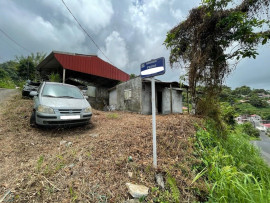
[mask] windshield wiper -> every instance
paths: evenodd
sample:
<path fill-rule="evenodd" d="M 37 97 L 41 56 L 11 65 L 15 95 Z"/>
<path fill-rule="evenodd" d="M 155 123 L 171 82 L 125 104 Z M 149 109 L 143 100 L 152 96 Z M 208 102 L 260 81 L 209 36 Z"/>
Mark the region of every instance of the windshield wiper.
<path fill-rule="evenodd" d="M 76 97 L 68 96 L 59 96 L 56 98 L 69 98 L 78 99 Z"/>
<path fill-rule="evenodd" d="M 43 97 L 53 97 L 54 98 L 56 96 L 50 95 L 43 95 Z"/>

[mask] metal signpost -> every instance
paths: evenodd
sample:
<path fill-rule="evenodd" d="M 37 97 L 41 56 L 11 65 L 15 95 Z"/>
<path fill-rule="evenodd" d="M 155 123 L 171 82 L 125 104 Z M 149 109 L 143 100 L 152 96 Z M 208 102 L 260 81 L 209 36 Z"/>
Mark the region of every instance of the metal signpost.
<path fill-rule="evenodd" d="M 156 111 L 155 92 L 155 80 L 154 76 L 161 75 L 163 75 L 165 72 L 165 58 L 163 57 L 160 58 L 152 60 L 141 64 L 141 77 L 144 78 L 153 77 L 151 78 L 151 82 L 152 102 L 152 121 L 153 141 L 153 164 L 154 168 L 157 168 L 157 156 L 156 137 Z"/>

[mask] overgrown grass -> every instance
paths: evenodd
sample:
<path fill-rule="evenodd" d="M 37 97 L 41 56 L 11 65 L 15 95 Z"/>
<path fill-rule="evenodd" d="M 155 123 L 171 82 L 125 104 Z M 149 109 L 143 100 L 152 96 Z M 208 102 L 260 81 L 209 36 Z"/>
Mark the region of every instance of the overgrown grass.
<path fill-rule="evenodd" d="M 210 124 L 204 129 L 198 129 L 196 136 L 197 140 L 196 145 L 196 151 L 202 159 L 202 163 L 199 169 L 200 173 L 196 177 L 194 181 L 203 176 L 209 187 L 208 201 L 213 202 L 270 202 L 270 169 L 262 159 L 257 149 L 249 143 L 248 135 L 244 134 L 238 126 L 237 128 L 226 137 L 218 136 L 218 132 L 214 130 L 214 127 Z"/>
<path fill-rule="evenodd" d="M 2 78 L 4 79 L 0 79 L 0 88 L 4 88 L 13 89 L 17 86 L 15 84 L 11 79 L 7 78 Z"/>

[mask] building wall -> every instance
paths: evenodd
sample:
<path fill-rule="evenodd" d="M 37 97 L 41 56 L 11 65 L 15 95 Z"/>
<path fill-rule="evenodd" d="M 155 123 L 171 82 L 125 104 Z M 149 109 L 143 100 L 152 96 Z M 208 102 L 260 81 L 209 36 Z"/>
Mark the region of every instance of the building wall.
<path fill-rule="evenodd" d="M 149 83 L 143 83 L 142 86 L 142 112 L 140 113 L 145 114 L 150 114 L 152 113 L 151 94 L 151 83 L 149 86 Z"/>
<path fill-rule="evenodd" d="M 109 96 L 108 89 L 103 87 L 98 87 L 92 88 L 95 86 L 91 86 L 88 90 L 87 92 L 88 98 L 88 100 L 93 108 L 97 109 L 102 110 L 108 105 L 109 105 Z"/>
<path fill-rule="evenodd" d="M 162 114 L 169 114 L 171 113 L 170 100 L 170 89 L 168 88 L 164 88 L 162 92 Z"/>
<path fill-rule="evenodd" d="M 151 83 L 147 82 L 142 83 L 142 78 L 138 77 L 116 86 L 116 89 L 111 90 L 109 94 L 109 106 L 113 105 L 117 110 L 128 111 L 136 112 L 144 114 L 151 114 L 152 112 L 151 86 Z M 182 91 L 172 89 L 172 103 L 170 100 L 170 88 L 164 87 L 160 84 L 156 86 L 156 112 L 158 112 L 158 103 L 157 92 L 162 92 L 162 102 L 161 113 L 164 114 L 171 114 L 171 102 L 172 104 L 172 113 L 182 113 Z"/>
<path fill-rule="evenodd" d="M 172 93 L 172 109 L 173 113 L 182 113 L 182 92 L 178 90 L 174 90 L 173 88 Z"/>
<path fill-rule="evenodd" d="M 109 94 L 109 104 L 110 106 L 114 106 L 116 110 L 117 108 L 118 110 L 117 99 L 117 93 L 116 89 L 114 89 L 110 91 Z"/>
<path fill-rule="evenodd" d="M 172 113 L 182 113 L 182 91 L 172 89 Z M 162 114 L 170 114 L 171 112 L 171 103 L 170 99 L 171 97 L 170 92 L 170 88 L 164 88 L 162 91 Z"/>
<path fill-rule="evenodd" d="M 136 112 L 141 112 L 141 99 L 142 91 L 141 93 L 142 86 L 142 82 L 140 77 L 137 77 L 121 84 L 117 85 L 116 89 L 117 95 L 117 109 L 120 110 Z M 129 89 L 130 91 L 130 98 L 125 98 L 125 94 L 128 93 Z"/>

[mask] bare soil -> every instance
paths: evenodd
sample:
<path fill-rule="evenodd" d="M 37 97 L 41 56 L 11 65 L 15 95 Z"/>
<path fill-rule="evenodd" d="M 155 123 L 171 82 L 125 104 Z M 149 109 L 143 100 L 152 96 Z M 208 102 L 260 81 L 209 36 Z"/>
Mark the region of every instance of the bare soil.
<path fill-rule="evenodd" d="M 193 152 L 193 146 L 194 124 L 200 123 L 200 119 L 187 115 L 157 115 L 157 122 L 158 170 L 152 169 L 152 139 L 151 116 L 125 112 L 103 112 L 94 110 L 91 123 L 86 126 L 71 128 L 32 128 L 29 124 L 32 106 L 32 100 L 23 99 L 18 95 L 11 100 L 1 105 L 0 124 L 0 199 L 7 193 L 6 200 L 18 202 L 122 202 L 129 198 L 125 182 L 131 182 L 137 184 L 142 184 L 150 188 L 150 194 L 146 200 L 153 202 L 153 198 L 158 195 L 152 188 L 156 187 L 154 176 L 157 171 L 164 174 L 173 176 L 181 193 L 181 202 L 191 202 L 197 199 L 196 192 L 191 188 L 204 188 L 202 183 L 191 184 L 196 174 L 193 170 L 199 162 Z M 132 156 L 133 162 L 128 161 L 128 156 Z M 128 176 L 128 172 L 133 172 L 132 178 Z"/>

